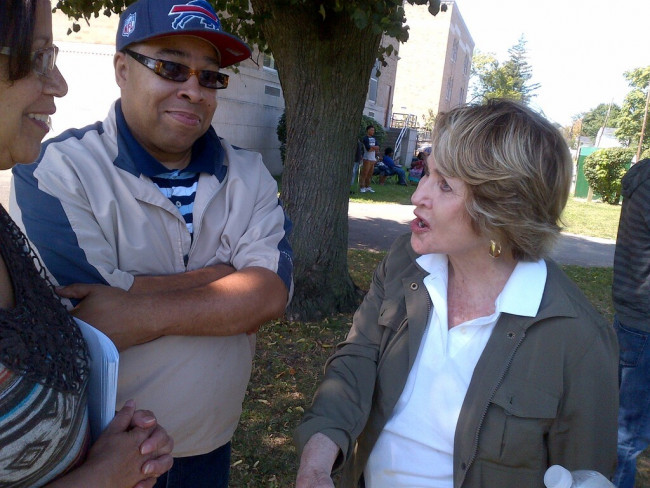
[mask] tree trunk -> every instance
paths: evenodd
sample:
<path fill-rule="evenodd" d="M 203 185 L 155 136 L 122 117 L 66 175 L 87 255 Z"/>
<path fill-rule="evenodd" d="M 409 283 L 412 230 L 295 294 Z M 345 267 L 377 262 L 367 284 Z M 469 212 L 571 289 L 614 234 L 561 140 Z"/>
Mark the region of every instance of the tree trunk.
<path fill-rule="evenodd" d="M 313 320 L 336 311 L 350 311 L 358 302 L 358 296 L 348 272 L 347 256 L 348 242 L 348 206 L 352 165 L 356 139 L 368 86 L 369 79 L 381 38 L 381 33 L 375 33 L 371 27 L 363 30 L 357 28 L 347 14 L 329 14 L 324 20 L 318 12 L 318 7 L 307 2 L 298 4 L 252 0 L 253 11 L 267 15 L 261 27 L 274 56 L 285 98 L 287 133 L 287 149 L 282 181 L 282 201 L 294 227 L 290 240 L 294 251 L 295 263 L 294 274 L 295 292 L 288 314 L 290 320 Z"/>

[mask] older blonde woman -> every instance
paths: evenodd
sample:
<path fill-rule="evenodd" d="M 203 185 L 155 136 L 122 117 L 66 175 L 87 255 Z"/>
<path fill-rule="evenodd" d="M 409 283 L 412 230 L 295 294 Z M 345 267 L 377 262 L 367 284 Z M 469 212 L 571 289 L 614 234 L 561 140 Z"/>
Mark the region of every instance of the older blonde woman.
<path fill-rule="evenodd" d="M 328 362 L 324 379 L 295 435 L 302 455 L 297 480 L 297 487 L 332 487 L 331 470 L 341 469 L 341 487 L 527 488 L 542 487 L 544 471 L 554 463 L 573 469 L 595 469 L 610 477 L 616 461 L 617 345 L 614 332 L 555 263 L 546 258 L 559 231 L 558 220 L 567 200 L 571 177 L 571 160 L 564 139 L 546 120 L 522 105 L 508 101 L 491 101 L 487 105 L 460 107 L 437 117 L 428 165 L 412 199 L 416 207 L 410 236 L 399 238 L 377 270 L 371 288 L 355 316 L 351 332 Z"/>

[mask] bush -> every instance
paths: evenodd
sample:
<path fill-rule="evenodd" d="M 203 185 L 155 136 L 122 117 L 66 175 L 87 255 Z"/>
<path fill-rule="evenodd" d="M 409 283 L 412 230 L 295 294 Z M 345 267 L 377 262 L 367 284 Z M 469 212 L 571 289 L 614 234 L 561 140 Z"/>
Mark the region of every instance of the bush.
<path fill-rule="evenodd" d="M 375 137 L 377 145 L 380 146 L 384 139 L 386 135 L 386 133 L 382 125 L 376 120 L 366 115 L 362 115 L 362 119 L 360 125 L 358 135 L 358 139 L 361 140 L 366 136 L 366 127 L 369 125 L 373 125 L 375 128 Z"/>
<path fill-rule="evenodd" d="M 276 128 L 276 132 L 278 139 L 281 143 L 280 147 L 281 159 L 282 163 L 284 164 L 286 152 L 286 140 L 287 136 L 286 119 L 286 112 L 283 112 L 279 120 Z"/>
<path fill-rule="evenodd" d="M 634 150 L 626 148 L 609 148 L 597 150 L 585 159 L 584 170 L 585 177 L 594 192 L 599 194 L 603 202 L 615 205 L 619 203 L 621 191 L 621 180 L 629 167 L 631 160 L 634 155 Z"/>
<path fill-rule="evenodd" d="M 650 148 L 642 152 L 640 156 L 640 160 L 646 159 L 650 158 Z"/>

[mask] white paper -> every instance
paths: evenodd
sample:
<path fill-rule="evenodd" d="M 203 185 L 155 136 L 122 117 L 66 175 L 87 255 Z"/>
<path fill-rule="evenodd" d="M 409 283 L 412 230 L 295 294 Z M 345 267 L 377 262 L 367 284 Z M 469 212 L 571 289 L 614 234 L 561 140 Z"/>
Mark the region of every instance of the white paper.
<path fill-rule="evenodd" d="M 86 341 L 90 357 L 90 375 L 88 391 L 88 402 L 89 418 L 92 443 L 96 440 L 113 418 L 115 414 L 119 358 L 118 350 L 111 340 L 103 333 L 82 320 L 75 318 Z"/>

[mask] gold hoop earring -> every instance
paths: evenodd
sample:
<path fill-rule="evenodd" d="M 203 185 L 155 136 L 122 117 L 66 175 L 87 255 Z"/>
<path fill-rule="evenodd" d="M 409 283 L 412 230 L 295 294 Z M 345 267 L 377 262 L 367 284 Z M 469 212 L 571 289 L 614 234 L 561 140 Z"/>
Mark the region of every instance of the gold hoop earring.
<path fill-rule="evenodd" d="M 502 250 L 501 244 L 498 242 L 494 240 L 490 240 L 490 242 L 489 255 L 493 258 L 497 259 L 496 258 L 500 257 Z"/>

